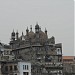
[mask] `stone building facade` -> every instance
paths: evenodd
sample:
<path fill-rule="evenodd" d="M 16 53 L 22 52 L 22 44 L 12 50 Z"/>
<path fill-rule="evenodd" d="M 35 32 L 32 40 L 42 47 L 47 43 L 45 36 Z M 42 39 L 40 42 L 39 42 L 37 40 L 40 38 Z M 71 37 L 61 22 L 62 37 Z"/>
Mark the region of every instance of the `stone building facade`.
<path fill-rule="evenodd" d="M 50 38 L 48 38 L 47 32 L 46 28 L 44 32 L 43 32 L 38 24 L 36 24 L 35 27 L 35 32 L 32 31 L 32 25 L 30 28 L 30 32 L 28 28 L 26 30 L 26 34 L 25 36 L 22 31 L 22 35 L 20 37 L 18 31 L 15 33 L 14 30 L 11 34 L 11 38 L 10 45 L 12 49 L 12 52 L 15 57 L 16 61 L 18 59 L 22 59 L 22 60 L 31 62 L 32 68 L 32 75 L 59 75 L 57 74 L 62 75 L 62 68 L 63 70 L 62 61 L 62 44 L 60 43 L 56 44 L 55 41 L 55 37 L 53 36 Z"/>

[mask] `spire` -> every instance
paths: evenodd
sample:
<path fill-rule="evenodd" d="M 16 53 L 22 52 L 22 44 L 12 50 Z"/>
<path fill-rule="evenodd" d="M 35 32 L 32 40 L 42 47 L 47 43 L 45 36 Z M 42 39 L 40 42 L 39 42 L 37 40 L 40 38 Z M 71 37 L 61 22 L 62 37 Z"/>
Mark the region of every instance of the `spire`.
<path fill-rule="evenodd" d="M 47 35 L 47 29 L 45 27 L 45 32 Z"/>
<path fill-rule="evenodd" d="M 40 28 L 38 24 L 39 23 L 36 23 L 35 28 L 35 32 L 38 33 L 39 33 L 39 28 Z"/>
<path fill-rule="evenodd" d="M 21 40 L 25 40 L 24 35 L 22 30 L 22 35 Z"/>
<path fill-rule="evenodd" d="M 12 36 L 15 36 L 15 33 L 13 28 Z"/>
<path fill-rule="evenodd" d="M 28 28 L 28 27 L 27 27 L 26 32 L 27 36 L 29 31 Z"/>
<path fill-rule="evenodd" d="M 18 34 L 19 34 L 17 29 L 16 36 L 16 40 L 18 40 Z"/>
<path fill-rule="evenodd" d="M 14 28 L 12 34 L 16 33 L 14 31 L 14 30 Z"/>
<path fill-rule="evenodd" d="M 13 31 L 14 33 L 14 28 Z"/>
<path fill-rule="evenodd" d="M 19 34 L 17 29 L 16 34 Z"/>
<path fill-rule="evenodd" d="M 30 25 L 30 31 L 32 31 L 32 25 Z"/>
<path fill-rule="evenodd" d="M 28 25 L 26 31 L 30 31 L 28 29 Z"/>
<path fill-rule="evenodd" d="M 23 30 L 22 32 L 22 37 L 23 35 Z"/>
<path fill-rule="evenodd" d="M 15 33 L 13 28 L 13 32 L 11 34 L 11 38 L 14 42 L 15 38 Z"/>
<path fill-rule="evenodd" d="M 38 25 L 38 22 L 36 22 L 36 25 Z"/>

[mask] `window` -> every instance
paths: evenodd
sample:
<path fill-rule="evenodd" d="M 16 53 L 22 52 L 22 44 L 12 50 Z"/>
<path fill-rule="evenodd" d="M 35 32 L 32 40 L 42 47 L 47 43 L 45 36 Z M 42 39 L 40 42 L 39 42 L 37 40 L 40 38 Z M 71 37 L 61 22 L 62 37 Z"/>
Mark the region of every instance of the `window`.
<path fill-rule="evenodd" d="M 37 62 L 41 62 L 41 59 L 38 58 L 37 60 L 39 61 Z"/>
<path fill-rule="evenodd" d="M 19 55 L 19 51 L 18 49 L 18 53 Z"/>
<path fill-rule="evenodd" d="M 23 65 L 23 70 L 28 70 L 28 65 Z"/>
<path fill-rule="evenodd" d="M 8 71 L 8 66 L 5 66 L 5 71 Z"/>
<path fill-rule="evenodd" d="M 26 64 L 25 66 L 25 71 L 26 69 Z"/>
<path fill-rule="evenodd" d="M 12 66 L 10 66 L 10 72 L 12 70 Z"/>
<path fill-rule="evenodd" d="M 6 51 L 4 51 L 4 55 L 6 55 Z"/>
<path fill-rule="evenodd" d="M 48 55 L 46 55 L 45 58 L 45 62 L 51 62 L 52 61 L 52 57 Z"/>
<path fill-rule="evenodd" d="M 40 50 L 39 46 L 38 48 L 37 46 L 36 50 Z"/>
<path fill-rule="evenodd" d="M 23 66 L 23 71 L 24 69 L 24 64 Z"/>
<path fill-rule="evenodd" d="M 10 55 L 12 55 L 12 51 L 10 51 Z"/>
<path fill-rule="evenodd" d="M 58 57 L 58 62 L 61 62 L 62 60 L 62 58 L 60 57 Z"/>
<path fill-rule="evenodd" d="M 17 65 L 15 65 L 14 68 L 14 70 L 17 70 Z"/>
<path fill-rule="evenodd" d="M 9 51 L 7 51 L 7 56 L 9 53 Z"/>
<path fill-rule="evenodd" d="M 27 71 L 28 69 L 28 64 L 27 66 Z"/>
<path fill-rule="evenodd" d="M 61 54 L 61 49 L 59 48 L 57 48 L 57 55 L 61 55 L 62 53 Z"/>
<path fill-rule="evenodd" d="M 23 72 L 23 75 L 29 75 L 29 73 L 27 72 Z"/>

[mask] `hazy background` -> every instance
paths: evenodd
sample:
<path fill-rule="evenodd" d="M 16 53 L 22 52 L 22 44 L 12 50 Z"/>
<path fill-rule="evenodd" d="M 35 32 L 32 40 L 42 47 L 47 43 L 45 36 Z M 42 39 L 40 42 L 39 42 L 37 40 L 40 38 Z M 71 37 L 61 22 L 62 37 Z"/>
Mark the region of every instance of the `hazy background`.
<path fill-rule="evenodd" d="M 46 27 L 48 31 L 48 35 L 49 37 L 54 36 L 55 36 L 56 42 L 57 43 L 62 43 L 63 49 L 63 55 L 74 55 L 74 4 L 73 0 L 0 0 L 0 38 L 1 42 L 8 44 L 10 40 L 11 36 L 11 31 L 12 33 L 13 29 L 16 31 L 18 30 L 21 36 L 21 32 L 23 31 L 24 33 L 24 35 L 27 27 L 28 25 L 29 29 L 31 24 L 33 27 L 33 32 L 36 24 L 37 21 L 38 23 L 41 27 L 44 32 L 45 28 Z"/>

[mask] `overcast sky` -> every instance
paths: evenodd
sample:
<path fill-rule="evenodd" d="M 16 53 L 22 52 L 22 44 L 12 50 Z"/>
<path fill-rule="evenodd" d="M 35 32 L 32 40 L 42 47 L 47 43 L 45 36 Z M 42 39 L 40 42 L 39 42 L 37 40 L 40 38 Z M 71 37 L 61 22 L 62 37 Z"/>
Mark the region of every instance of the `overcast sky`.
<path fill-rule="evenodd" d="M 23 31 L 24 33 L 24 35 L 27 27 L 28 25 L 29 29 L 31 24 L 33 27 L 33 32 L 36 24 L 37 21 L 38 23 L 41 27 L 44 32 L 45 27 L 47 28 L 48 32 L 49 39 L 51 36 L 55 36 L 56 42 L 57 43 L 62 43 L 63 51 L 63 55 L 74 55 L 74 17 L 73 19 L 74 15 L 74 9 L 73 0 L 0 0 L 0 38 L 1 42 L 6 43 L 6 44 L 9 43 L 11 37 L 11 33 L 13 30 L 13 28 L 16 32 L 18 30 L 21 36 L 21 32 Z"/>

